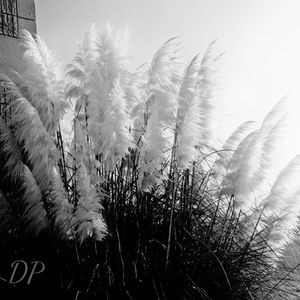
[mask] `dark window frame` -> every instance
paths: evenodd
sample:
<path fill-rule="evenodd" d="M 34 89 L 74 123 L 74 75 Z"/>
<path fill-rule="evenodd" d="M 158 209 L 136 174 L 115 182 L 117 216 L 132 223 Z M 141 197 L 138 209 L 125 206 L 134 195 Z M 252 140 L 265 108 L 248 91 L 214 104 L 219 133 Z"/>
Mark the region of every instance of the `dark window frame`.
<path fill-rule="evenodd" d="M 11 110 L 10 103 L 11 105 L 11 100 L 7 91 L 6 83 L 5 82 L 0 80 L 0 117 L 9 125 L 11 122 Z"/>
<path fill-rule="evenodd" d="M 2 35 L 17 38 L 19 37 L 18 13 L 17 0 L 0 0 L 0 35 Z"/>

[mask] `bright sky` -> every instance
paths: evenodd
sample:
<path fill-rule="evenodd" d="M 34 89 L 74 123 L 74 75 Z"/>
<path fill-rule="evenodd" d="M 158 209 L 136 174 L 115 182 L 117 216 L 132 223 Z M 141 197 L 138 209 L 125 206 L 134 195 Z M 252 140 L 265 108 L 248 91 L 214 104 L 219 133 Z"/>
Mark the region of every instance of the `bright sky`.
<path fill-rule="evenodd" d="M 117 0 L 36 0 L 36 6 L 38 33 L 46 42 L 49 48 L 55 52 L 58 59 L 64 64 L 69 63 L 76 50 L 77 44 L 90 23 L 96 23 L 98 29 L 104 26 L 108 20 L 113 27 L 128 26 L 132 34 L 131 40 L 132 52 L 137 66 L 145 62 L 150 62 L 155 51 L 169 38 L 180 35 L 188 59 L 198 53 L 203 53 L 210 42 L 217 38 L 218 42 L 216 46 L 220 52 L 226 51 L 219 69 L 222 89 L 222 96 L 219 100 L 225 108 L 225 118 L 232 126 L 251 119 L 260 120 L 279 99 L 288 94 L 300 100 L 300 73 L 300 0 Z M 300 114 L 300 101 L 298 106 Z"/>

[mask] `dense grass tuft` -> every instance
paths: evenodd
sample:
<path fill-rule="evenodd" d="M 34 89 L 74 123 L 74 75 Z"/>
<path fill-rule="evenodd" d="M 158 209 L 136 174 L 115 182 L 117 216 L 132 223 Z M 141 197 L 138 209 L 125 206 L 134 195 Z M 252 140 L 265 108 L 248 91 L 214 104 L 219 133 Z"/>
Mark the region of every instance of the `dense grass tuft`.
<path fill-rule="evenodd" d="M 107 195 L 103 203 L 109 235 L 101 242 L 89 238 L 81 244 L 75 241 L 65 242 L 45 236 L 31 240 L 21 239 L 22 235 L 15 240 L 16 244 L 10 244 L 8 248 L 16 250 L 10 257 L 22 257 L 26 260 L 39 257 L 51 269 L 41 283 L 47 290 L 51 287 L 55 296 L 66 299 L 93 299 L 275 299 L 291 299 L 295 289 L 294 274 L 295 264 L 285 265 L 280 261 L 274 264 L 273 253 L 267 244 L 270 227 L 259 232 L 254 228 L 251 233 L 245 226 L 247 217 L 241 212 L 237 213 L 233 206 L 233 199 L 217 199 L 210 194 L 206 187 L 194 186 L 194 176 L 191 170 L 178 172 L 176 182 L 169 178 L 145 193 L 135 189 L 136 181 L 126 182 L 118 174 L 122 174 L 121 168 L 108 175 L 110 179 L 103 187 L 103 192 Z"/>

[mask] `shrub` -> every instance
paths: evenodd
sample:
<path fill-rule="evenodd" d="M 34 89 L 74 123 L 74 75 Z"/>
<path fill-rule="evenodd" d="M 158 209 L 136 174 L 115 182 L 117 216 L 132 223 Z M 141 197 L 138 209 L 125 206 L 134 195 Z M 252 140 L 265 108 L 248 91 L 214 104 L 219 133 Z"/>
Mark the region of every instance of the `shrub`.
<path fill-rule="evenodd" d="M 299 209 L 297 177 L 299 166 L 299 155 L 280 171 L 274 162 L 284 134 L 287 102 L 283 99 L 274 107 L 259 127 L 253 122 L 245 122 L 219 147 L 218 124 L 215 66 L 217 60 L 211 44 L 201 60 L 196 55 L 186 66 L 179 59 L 177 39 L 170 39 L 156 53 L 149 67 L 130 72 L 126 42 L 127 33 L 121 30 L 115 31 L 109 26 L 99 35 L 93 27 L 87 32 L 73 61 L 66 68 L 66 77 L 63 79 L 52 55 L 39 36 L 35 39 L 25 32 L 25 59 L 27 68 L 18 87 L 8 78 L 2 76 L 11 99 L 11 120 L 0 120 L 0 136 L 2 169 L 0 191 L 1 239 L 7 248 L 13 249 L 10 257 L 40 257 L 51 266 L 48 274 L 55 296 L 73 299 L 95 299 L 100 297 L 110 299 L 260 299 L 297 297 L 295 278 L 296 262 L 289 263 L 285 256 L 297 233 Z"/>

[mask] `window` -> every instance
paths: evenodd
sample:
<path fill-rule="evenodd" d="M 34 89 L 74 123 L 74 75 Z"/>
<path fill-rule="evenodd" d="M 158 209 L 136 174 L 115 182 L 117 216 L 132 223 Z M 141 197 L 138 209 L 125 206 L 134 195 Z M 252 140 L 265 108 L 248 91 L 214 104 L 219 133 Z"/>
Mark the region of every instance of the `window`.
<path fill-rule="evenodd" d="M 1 81 L 0 82 L 0 117 L 8 124 L 10 124 L 11 120 L 11 116 L 10 101 L 5 85 L 5 82 Z"/>
<path fill-rule="evenodd" d="M 18 37 L 18 26 L 17 5 L 17 0 L 0 0 L 0 34 L 3 35 L 14 37 Z"/>

